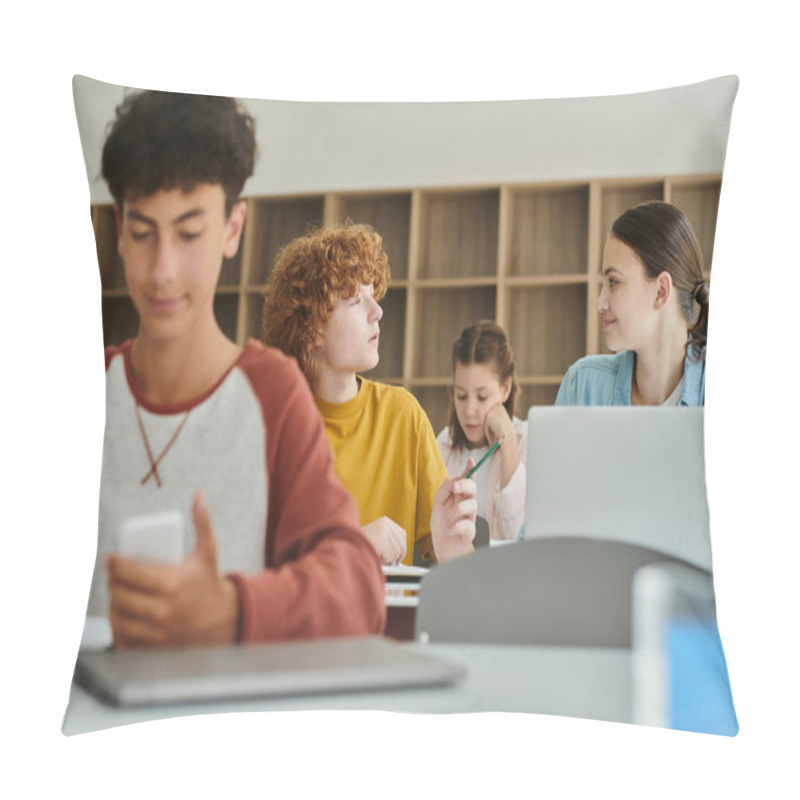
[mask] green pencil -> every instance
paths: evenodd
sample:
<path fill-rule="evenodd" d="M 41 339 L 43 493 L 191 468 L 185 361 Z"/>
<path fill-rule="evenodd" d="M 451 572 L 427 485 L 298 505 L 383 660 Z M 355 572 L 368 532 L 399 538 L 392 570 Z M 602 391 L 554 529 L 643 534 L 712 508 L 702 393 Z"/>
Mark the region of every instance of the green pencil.
<path fill-rule="evenodd" d="M 482 464 L 498 449 L 505 437 L 503 436 L 493 444 L 479 461 L 468 473 L 466 477 L 471 478 Z"/>

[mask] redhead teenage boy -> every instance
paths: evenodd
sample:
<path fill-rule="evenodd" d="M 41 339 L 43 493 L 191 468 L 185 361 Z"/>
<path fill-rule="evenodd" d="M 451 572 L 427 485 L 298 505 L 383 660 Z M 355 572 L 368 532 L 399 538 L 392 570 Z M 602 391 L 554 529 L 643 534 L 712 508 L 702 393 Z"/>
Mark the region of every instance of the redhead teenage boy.
<path fill-rule="evenodd" d="M 255 164 L 254 120 L 231 98 L 144 92 L 124 99 L 102 150 L 102 171 L 115 202 L 119 252 L 139 322 L 136 338 L 106 351 L 106 427 L 102 464 L 98 553 L 87 616 L 108 616 L 115 646 L 160 646 L 381 633 L 385 624 L 385 601 L 379 561 L 360 533 L 356 506 L 336 476 L 328 444 L 308 386 L 293 360 L 252 340 L 241 348 L 223 334 L 214 317 L 213 300 L 223 260 L 237 254 L 247 205 L 238 197 Z M 168 509 L 182 512 L 188 534 L 184 562 L 172 566 L 119 556 L 117 535 L 122 521 L 131 516 Z"/>
<path fill-rule="evenodd" d="M 277 257 L 266 295 L 264 313 L 264 341 L 296 358 L 311 387 L 336 459 L 337 474 L 357 501 L 363 532 L 384 564 L 412 563 L 415 544 L 423 559 L 448 560 L 471 551 L 475 532 L 475 482 L 462 476 L 449 478 L 428 417 L 415 399 L 406 389 L 369 380 L 358 374 L 376 367 L 382 311 L 379 301 L 385 293 L 389 277 L 388 260 L 379 234 L 368 226 L 349 224 L 323 228 L 290 242 Z"/>

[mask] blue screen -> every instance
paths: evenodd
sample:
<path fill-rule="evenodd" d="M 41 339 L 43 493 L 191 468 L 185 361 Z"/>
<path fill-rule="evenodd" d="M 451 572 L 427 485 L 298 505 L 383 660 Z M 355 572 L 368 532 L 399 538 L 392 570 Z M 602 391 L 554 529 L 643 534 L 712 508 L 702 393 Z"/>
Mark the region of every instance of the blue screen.
<path fill-rule="evenodd" d="M 668 643 L 670 682 L 670 722 L 673 729 L 732 736 L 737 734 L 739 727 L 733 704 L 726 662 L 716 621 L 693 618 L 677 620 L 671 624 L 668 635 Z"/>

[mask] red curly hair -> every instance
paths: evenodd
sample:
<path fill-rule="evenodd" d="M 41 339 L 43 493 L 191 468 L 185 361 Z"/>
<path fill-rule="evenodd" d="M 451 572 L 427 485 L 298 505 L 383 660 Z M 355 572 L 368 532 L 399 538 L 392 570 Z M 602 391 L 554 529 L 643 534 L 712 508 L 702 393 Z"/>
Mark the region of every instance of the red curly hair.
<path fill-rule="evenodd" d="M 383 251 L 382 238 L 371 226 L 347 222 L 343 225 L 323 227 L 293 240 L 280 251 L 276 259 L 264 297 L 263 328 L 263 342 L 295 357 L 312 389 L 318 373 L 318 345 L 320 337 L 339 299 L 354 297 L 363 285 L 372 285 L 376 302 L 385 295 L 390 276 L 387 254 Z"/>

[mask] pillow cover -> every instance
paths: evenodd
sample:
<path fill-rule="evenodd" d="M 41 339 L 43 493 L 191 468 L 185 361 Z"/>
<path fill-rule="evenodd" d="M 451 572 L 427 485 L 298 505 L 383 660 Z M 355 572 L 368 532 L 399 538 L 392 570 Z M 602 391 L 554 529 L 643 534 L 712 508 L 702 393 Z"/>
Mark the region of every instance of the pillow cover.
<path fill-rule="evenodd" d="M 697 234 L 708 276 L 712 272 L 714 235 L 730 118 L 738 80 L 729 76 L 690 86 L 630 96 L 514 102 L 418 104 L 294 103 L 247 99 L 240 103 L 254 117 L 258 160 L 242 191 L 248 205 L 239 247 L 225 254 L 213 298 L 215 318 L 228 339 L 242 347 L 261 334 L 263 293 L 278 250 L 312 226 L 349 220 L 371 224 L 382 236 L 393 274 L 383 306 L 380 363 L 369 377 L 404 386 L 416 396 L 437 432 L 446 423 L 451 381 L 450 345 L 461 329 L 480 319 L 497 319 L 508 332 L 516 352 L 521 408 L 554 403 L 564 373 L 580 357 L 604 352 L 601 324 L 595 309 L 602 245 L 613 221 L 626 209 L 648 200 L 666 200 L 684 210 Z M 589 667 L 601 665 L 609 681 L 607 703 L 585 663 L 589 651 L 573 646 L 563 655 L 594 688 L 587 696 L 541 660 L 549 641 L 529 642 L 529 651 L 509 669 L 555 682 L 556 688 L 531 697 L 521 680 L 494 697 L 494 705 L 453 705 L 446 688 L 434 699 L 409 698 L 409 711 L 518 710 L 642 723 L 731 735 L 738 730 L 716 625 L 711 581 L 666 571 L 668 585 L 651 630 L 645 631 L 646 655 L 635 680 L 626 678 L 634 657 L 630 640 L 618 647 L 594 645 Z M 137 336 L 139 320 L 119 251 L 113 196 L 101 175 L 101 152 L 115 109 L 132 90 L 77 76 L 74 81 L 75 106 L 89 182 L 102 290 L 104 345 L 128 352 L 126 343 Z M 109 712 L 76 685 L 63 728 L 70 733 L 195 710 L 180 706 L 151 706 L 143 712 Z M 85 632 L 84 648 L 109 644 L 100 549 Z M 380 695 L 285 701 L 251 700 L 250 708 L 397 707 Z M 151 485 L 182 421 L 167 415 L 161 442 L 150 445 L 144 433 L 135 445 L 148 460 Z M 432 642 L 433 652 L 479 675 L 481 655 L 468 648 Z M 407 639 L 413 634 L 413 610 L 389 606 L 386 636 Z M 241 461 L 241 473 L 221 495 L 241 509 L 241 485 L 252 477 L 253 464 Z M 106 449 L 122 433 L 107 394 Z M 189 551 L 191 518 L 187 516 L 181 533 L 183 554 Z M 124 357 L 118 381 L 132 381 L 130 358 Z M 142 511 L 165 510 L 159 503 L 139 505 L 138 497 L 127 505 Z M 129 403 L 134 434 L 146 426 Z M 239 512 L 221 515 L 229 527 L 241 523 Z M 635 585 L 626 586 L 631 613 Z"/>

